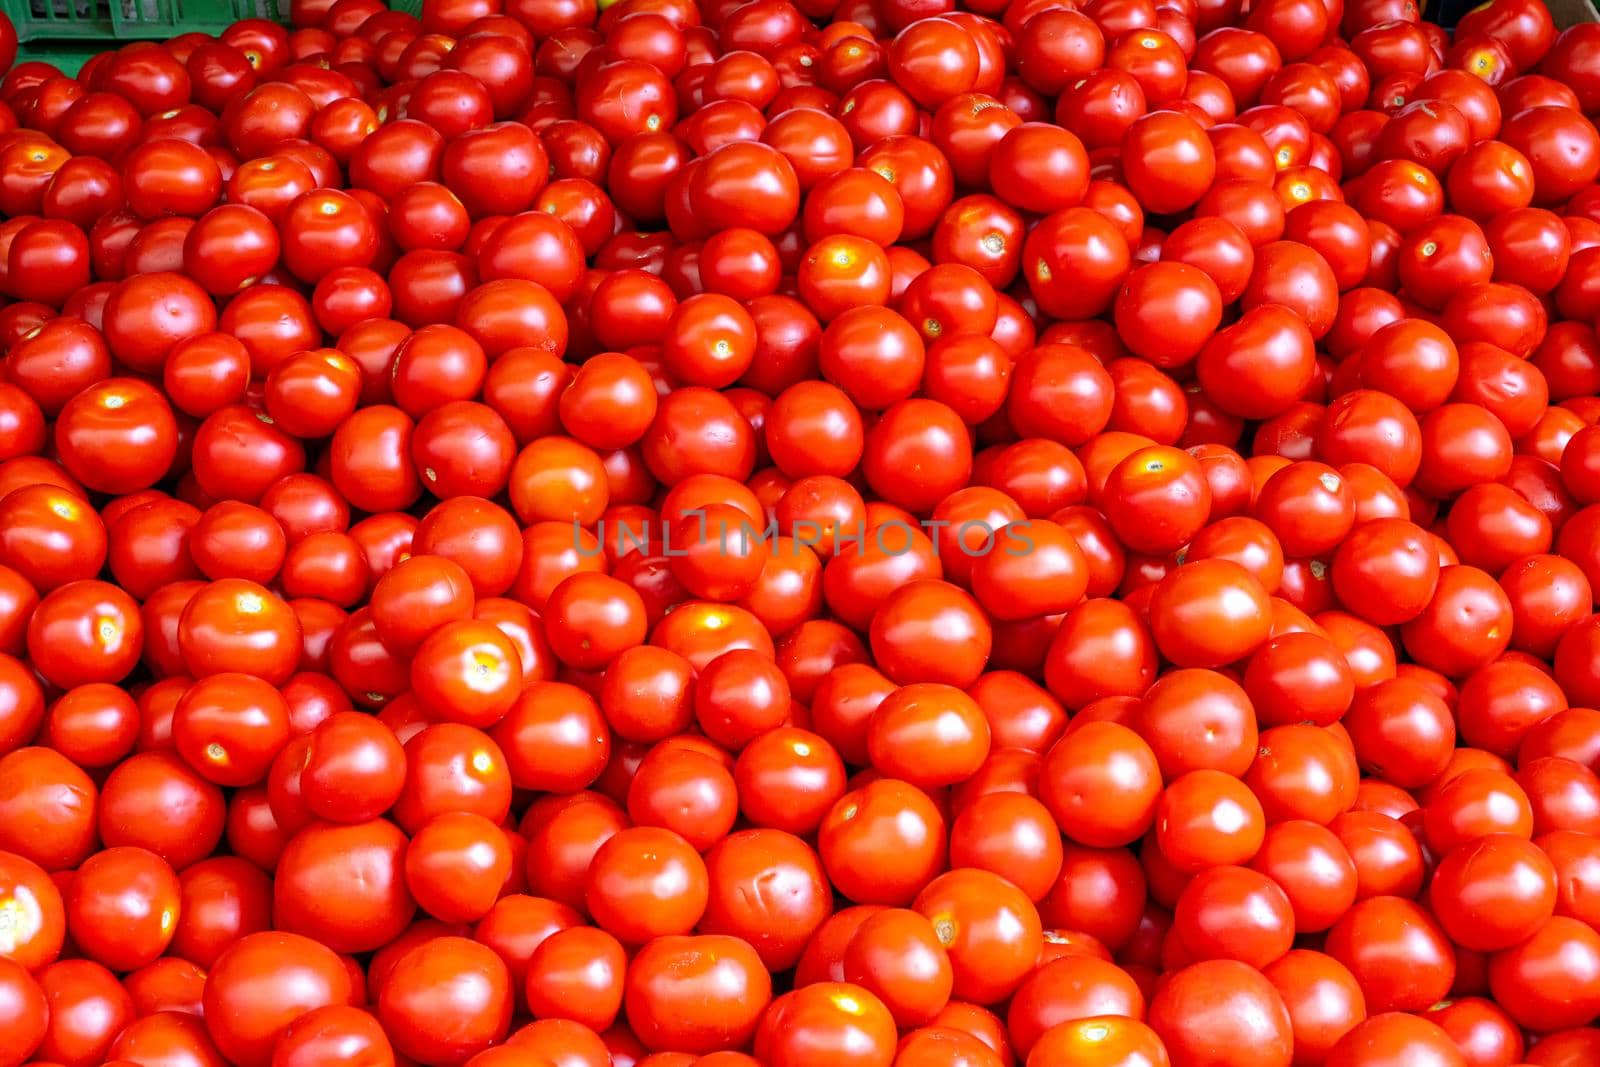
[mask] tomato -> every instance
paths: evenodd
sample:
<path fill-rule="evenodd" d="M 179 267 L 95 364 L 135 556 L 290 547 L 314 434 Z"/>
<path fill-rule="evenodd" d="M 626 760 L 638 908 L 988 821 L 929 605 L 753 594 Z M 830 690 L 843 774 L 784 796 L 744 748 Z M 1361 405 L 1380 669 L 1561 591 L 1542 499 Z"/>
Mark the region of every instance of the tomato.
<path fill-rule="evenodd" d="M 229 404 L 211 412 L 195 432 L 193 440 L 192 471 L 197 486 L 215 498 L 229 497 L 256 503 L 279 478 L 302 469 L 306 461 L 303 446 L 291 436 L 270 423 L 263 422 L 248 408 L 241 404 Z"/>
<path fill-rule="evenodd" d="M 1441 863 L 1429 891 L 1434 910 L 1457 943 L 1477 951 L 1494 951 L 1519 941 L 1535 932 L 1554 911 L 1556 896 L 1555 870 L 1544 853 L 1534 846 L 1510 835 L 1491 835 L 1452 851 Z"/>
<path fill-rule="evenodd" d="M 434 817 L 415 832 L 405 854 L 405 884 L 422 909 L 444 921 L 473 921 L 487 914 L 511 872 L 513 855 L 502 830 L 483 816 L 468 812 L 446 813 Z"/>
<path fill-rule="evenodd" d="M 1457 967 L 1454 950 L 1432 918 L 1418 906 L 1395 897 L 1377 897 L 1360 902 L 1329 931 L 1327 952 L 1351 969 L 1361 987 L 1370 1011 L 1419 1010 L 1424 1000 L 1448 991 Z M 1405 967 L 1408 978 L 1403 982 L 1395 982 L 1395 967 Z"/>
<path fill-rule="evenodd" d="M 1120 542 L 1135 550 L 1153 553 L 1171 552 L 1185 543 L 1204 526 L 1211 510 L 1210 487 L 1197 460 L 1178 448 L 1162 446 L 1135 449 L 1112 467 L 1101 495 L 1107 517 Z"/>
<path fill-rule="evenodd" d="M 278 861 L 273 898 L 274 920 L 279 927 L 315 939 L 343 951 L 364 951 L 389 943 L 411 920 L 415 906 L 407 887 L 403 865 L 404 836 L 389 822 L 379 821 L 341 824 L 313 823 L 291 836 Z M 333 886 L 355 869 L 368 872 L 360 890 L 329 898 Z"/>
<path fill-rule="evenodd" d="M 1587 25 L 1559 33 L 1545 4 L 1492 0 L 1442 31 L 1406 0 L 1122 0 L 949 3 L 443 0 L 411 15 L 367 0 L 304 0 L 285 13 L 96 55 L 70 77 L 36 60 L 13 67 L 14 27 L 0 26 L 0 870 L 0 1063 L 560 1064 L 1219 1065 L 1244 1050 L 1267 1065 L 1586 1063 L 1597 1009 L 1600 650 L 1600 435 L 1600 195 L 1600 50 Z"/>
<path fill-rule="evenodd" d="M 754 952 L 744 941 L 724 935 L 711 934 L 692 936 L 669 936 L 656 939 L 634 956 L 628 968 L 623 1004 L 631 1027 L 648 1048 L 703 1054 L 743 1046 L 754 1033 L 771 997 L 771 981 Z"/>
<path fill-rule="evenodd" d="M 1231 960 L 1212 960 L 1192 964 L 1175 973 L 1149 1003 L 1149 1024 L 1167 1047 L 1181 1057 L 1205 1055 L 1202 1050 L 1221 1033 L 1248 1043 L 1262 1062 L 1280 1065 L 1291 1063 L 1293 1047 L 1292 1021 L 1284 1000 L 1264 976 L 1245 964 Z"/>
<path fill-rule="evenodd" d="M 885 600 L 872 617 L 870 637 L 876 659 L 890 678 L 905 685 L 914 682 L 942 683 L 959 687 L 970 685 L 984 669 L 992 644 L 992 630 L 973 598 L 955 586 L 942 581 L 927 579 L 902 586 Z"/>
<path fill-rule="evenodd" d="M 401 1054 L 461 1063 L 506 1036 L 513 1008 L 507 966 L 491 949 L 462 937 L 438 937 L 420 944 L 401 957 L 378 991 L 377 1017 Z"/>
<path fill-rule="evenodd" d="M 1047 895 L 1060 871 L 1063 860 L 1061 844 L 1054 835 L 1043 832 L 1051 817 L 1049 809 L 1033 798 L 1018 794 L 996 793 L 978 797 L 963 808 L 951 826 L 951 854 L 953 864 L 989 870 L 1015 884 L 1036 904 Z"/>
<path fill-rule="evenodd" d="M 411 692 L 436 719 L 483 727 L 492 726 L 508 712 L 522 686 L 521 655 L 510 639 L 493 623 L 475 620 L 458 620 L 439 627 L 418 646 L 410 667 Z"/>
<path fill-rule="evenodd" d="M 280 749 L 288 741 L 290 729 L 287 706 L 279 693 L 255 676 L 233 673 L 218 673 L 196 682 L 181 698 L 173 714 L 173 740 L 178 753 L 201 774 L 218 785 L 241 786 L 260 782 Z"/>
<path fill-rule="evenodd" d="M 868 917 L 858 928 L 846 948 L 843 964 L 845 978 L 879 997 L 899 1025 L 909 1027 L 924 1025 L 933 1020 L 949 1001 L 953 981 L 950 961 L 930 921 L 908 909 L 885 909 Z"/>
<path fill-rule="evenodd" d="M 100 838 L 108 845 L 137 845 L 158 853 L 179 871 L 209 854 L 223 834 L 224 819 L 223 794 L 176 757 L 165 752 L 145 752 L 132 755 L 108 776 L 101 792 L 98 815 Z M 170 813 L 167 818 L 156 817 L 162 811 Z"/>
<path fill-rule="evenodd" d="M 123 590 L 102 582 L 90 580 L 70 583 L 53 590 L 40 600 L 27 630 L 28 653 L 42 676 L 52 684 L 65 688 L 92 683 L 112 683 L 120 681 L 135 667 L 143 647 L 144 625 L 136 604 Z"/>
<path fill-rule="evenodd" d="M 244 579 L 223 579 L 198 592 L 185 606 L 178 627 L 178 642 L 185 664 L 195 677 L 227 672 L 236 668 L 268 681 L 281 683 L 293 672 L 300 654 L 300 624 L 287 604 L 260 585 Z"/>
<path fill-rule="evenodd" d="M 1288 897 L 1272 878 L 1246 868 L 1218 867 L 1199 873 L 1185 887 L 1174 910 L 1174 931 L 1189 954 L 1196 959 L 1238 959 L 1263 969 L 1288 951 L 1292 943 L 1293 914 Z"/>
<path fill-rule="evenodd" d="M 245 935 L 268 929 L 271 924 L 271 884 L 265 874 L 247 861 L 234 857 L 218 857 L 195 864 L 179 874 L 180 902 L 172 943 L 174 953 L 199 965 L 209 967 L 232 942 Z"/>
<path fill-rule="evenodd" d="M 385 1067 L 395 1059 L 390 1042 L 375 1017 L 367 1011 L 348 1005 L 330 1004 L 308 1011 L 289 1025 L 277 1041 L 273 1055 L 274 1063 L 289 1067 L 316 1062 L 318 1057 L 328 1055 L 331 1049 L 342 1049 L 342 1054 L 355 1056 L 360 1062 L 369 1062 L 378 1067 Z"/>
<path fill-rule="evenodd" d="M 42 969 L 37 976 L 37 986 L 42 992 L 49 1022 L 37 1050 L 39 1054 L 56 1057 L 58 1062 L 87 1062 L 103 1059 L 116 1036 L 133 1021 L 134 1007 L 131 997 L 108 969 L 89 960 L 61 960 Z"/>
<path fill-rule="evenodd" d="M 339 957 L 327 948 L 307 938 L 285 933 L 261 932 L 240 939 L 220 956 L 209 972 L 205 990 L 207 1028 L 218 1049 L 233 1062 L 265 1064 L 271 1059 L 273 1043 L 295 1019 L 314 1009 L 348 1002 L 351 992 L 350 974 Z"/>
<path fill-rule="evenodd" d="M 1246 657 L 1268 638 L 1270 627 L 1270 609 L 1265 589 L 1240 566 L 1224 559 L 1196 561 L 1174 571 L 1160 582 L 1149 604 L 1152 632 L 1159 649 L 1171 661 L 1182 666 L 1220 666 Z"/>
<path fill-rule="evenodd" d="M 164 951 L 174 932 L 179 899 L 179 881 L 166 861 L 144 849 L 124 848 L 103 851 L 83 862 L 74 878 L 66 899 L 67 921 L 76 941 L 93 959 L 125 972 L 153 962 Z"/>
<path fill-rule="evenodd" d="M 572 1019 L 598 1031 L 604 1031 L 616 1017 L 621 1008 L 627 959 L 621 944 L 603 931 L 581 926 L 555 931 L 541 941 L 527 961 L 526 994 L 531 1008 L 546 1018 Z"/>
<path fill-rule="evenodd" d="M 1122 145 L 1124 176 L 1133 192 L 1148 209 L 1157 214 L 1171 214 L 1193 205 L 1208 188 L 1216 172 L 1215 150 L 1204 131 L 1194 120 L 1174 112 L 1155 112 L 1134 121 L 1123 136 Z M 1148 98 L 1150 85 L 1142 83 Z"/>
<path fill-rule="evenodd" d="M 106 302 L 103 321 L 108 346 L 117 358 L 134 370 L 149 372 L 160 368 L 164 357 L 176 343 L 214 330 L 218 320 L 211 299 L 195 282 L 181 275 L 165 273 L 133 276 L 116 287 Z"/>
<path fill-rule="evenodd" d="M 1162 367 L 1180 366 L 1199 354 L 1221 321 L 1223 301 L 1215 280 L 1201 268 L 1183 263 L 1160 262 L 1141 267 L 1130 273 L 1117 297 L 1114 308 L 1118 330 L 1125 344 L 1135 353 Z"/>
<path fill-rule="evenodd" d="M 1438 585 L 1440 568 L 1436 552 L 1423 529 L 1405 519 L 1379 519 L 1356 526 L 1334 555 L 1332 578 L 1335 594 L 1358 615 L 1374 624 L 1389 625 L 1411 621 L 1425 610 Z"/>
<path fill-rule="evenodd" d="M 1600 156 L 1595 153 L 1595 131 L 1591 124 L 1573 112 L 1556 107 L 1534 107 L 1511 116 L 1502 127 L 1500 138 L 1528 158 L 1534 172 L 1535 200 L 1542 203 L 1555 200 L 1586 183 L 1585 176 L 1600 163 Z M 1563 163 L 1556 163 L 1557 155 L 1566 157 Z"/>
<path fill-rule="evenodd" d="M 1395 1012 L 1377 1013 L 1357 1025 L 1335 1044 L 1329 1054 L 1329 1063 L 1381 1063 L 1398 1054 L 1414 1058 L 1420 1063 L 1444 1064 L 1462 1062 L 1461 1054 L 1450 1034 L 1437 1024 L 1426 1019 Z"/>
<path fill-rule="evenodd" d="M 1156 810 L 1156 842 L 1166 859 L 1181 869 L 1193 871 L 1206 866 L 1246 861 L 1258 851 L 1265 833 L 1265 818 L 1259 798 L 1236 779 L 1220 770 L 1201 768 L 1178 777 L 1162 794 Z"/>
<path fill-rule="evenodd" d="M 1128 240 L 1114 221 L 1091 208 L 1075 207 L 1050 214 L 1028 234 L 1022 253 L 1024 275 L 1031 293 L 1042 310 L 1056 317 L 1072 319 L 1090 317 L 1108 308 L 1132 265 Z"/>
<path fill-rule="evenodd" d="M 945 821 L 940 812 L 925 795 L 908 784 L 885 778 L 840 797 L 824 819 L 818 837 L 819 852 L 831 882 L 843 893 L 859 903 L 907 904 L 943 865 L 946 851 Z M 883 864 L 884 857 L 892 855 L 894 863 Z"/>
<path fill-rule="evenodd" d="M 0 853 L 0 878 L 5 900 L 11 903 L 21 917 L 14 946 L 6 953 L 6 962 L 33 972 L 52 962 L 59 956 L 65 937 L 67 919 L 61 892 L 39 865 L 15 852 Z"/>
<path fill-rule="evenodd" d="M 1595 953 L 1595 940 L 1579 921 L 1559 915 L 1546 921 L 1533 936 L 1516 947 L 1491 956 L 1489 975 L 1491 993 L 1518 1024 L 1548 1030 L 1566 1027 L 1567 1020 L 1587 1012 L 1596 992 L 1596 971 L 1588 965 Z"/>
<path fill-rule="evenodd" d="M 905 686 L 881 702 L 875 712 L 868 733 L 869 758 L 881 771 L 925 788 L 951 784 L 964 780 L 979 768 L 989 751 L 989 726 L 976 702 L 953 687 L 932 683 Z"/>
<path fill-rule="evenodd" d="M 844 982 L 822 982 L 787 993 L 775 1000 L 763 1015 L 754 1046 L 761 1059 L 778 1067 L 796 1066 L 817 1056 L 828 1057 L 850 1065 L 884 1063 L 892 1059 L 896 1034 L 892 1016 L 876 996 L 859 986 Z"/>

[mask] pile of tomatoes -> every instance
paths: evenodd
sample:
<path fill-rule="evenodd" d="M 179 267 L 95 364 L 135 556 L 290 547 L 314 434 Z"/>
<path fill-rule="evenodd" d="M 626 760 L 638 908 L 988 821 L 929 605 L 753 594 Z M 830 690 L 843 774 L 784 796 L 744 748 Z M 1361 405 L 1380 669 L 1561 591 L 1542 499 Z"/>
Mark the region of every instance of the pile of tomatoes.
<path fill-rule="evenodd" d="M 1448 35 L 1400 0 L 424 0 L 418 17 L 370 0 L 292 0 L 290 27 L 259 19 L 98 54 L 75 76 L 16 56 L 16 32 L 0 18 L 0 921 L 0 1067 L 1595 1067 L 1600 1058 L 1600 154 L 1600 23 L 1558 31 L 1540 0 L 1489 0 Z"/>

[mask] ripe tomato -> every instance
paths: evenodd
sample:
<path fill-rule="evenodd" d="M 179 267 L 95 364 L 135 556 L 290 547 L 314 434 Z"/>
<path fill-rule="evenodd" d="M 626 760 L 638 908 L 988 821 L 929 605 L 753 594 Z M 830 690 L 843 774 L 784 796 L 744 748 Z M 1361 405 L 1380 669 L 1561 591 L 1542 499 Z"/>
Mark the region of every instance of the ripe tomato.
<path fill-rule="evenodd" d="M 1590 1064 L 1600 1003 L 1600 668 L 1600 400 L 1599 33 L 1527 0 L 1490 0 L 1444 31 L 1407 0 L 981 0 L 965 5 L 907 0 L 432 0 L 411 14 L 368 0 L 298 0 L 281 14 L 108 50 L 70 73 L 14 57 L 19 28 L 0 18 L 0 1065 L 360 1063 L 910 1067 L 1146 1067 Z"/>

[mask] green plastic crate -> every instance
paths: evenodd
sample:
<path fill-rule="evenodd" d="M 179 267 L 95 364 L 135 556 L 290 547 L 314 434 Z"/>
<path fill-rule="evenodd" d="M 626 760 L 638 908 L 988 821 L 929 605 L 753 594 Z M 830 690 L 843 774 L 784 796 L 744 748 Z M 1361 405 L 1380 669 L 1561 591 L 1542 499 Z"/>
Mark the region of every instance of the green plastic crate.
<path fill-rule="evenodd" d="M 287 20 L 287 0 L 0 0 L 0 10 L 4 10 L 16 27 L 21 42 L 93 39 L 110 42 L 150 39 L 163 40 L 188 31 L 215 33 L 238 19 L 254 17 Z"/>
<path fill-rule="evenodd" d="M 19 59 L 36 59 L 54 63 L 70 75 L 93 55 L 136 40 L 164 40 L 193 31 L 215 34 L 239 19 L 259 17 L 287 23 L 289 0 L 0 0 L 0 7 L 15 25 L 20 45 Z"/>

